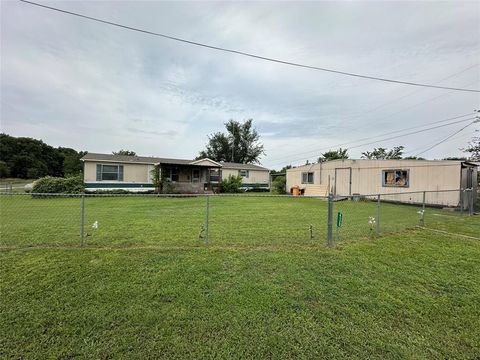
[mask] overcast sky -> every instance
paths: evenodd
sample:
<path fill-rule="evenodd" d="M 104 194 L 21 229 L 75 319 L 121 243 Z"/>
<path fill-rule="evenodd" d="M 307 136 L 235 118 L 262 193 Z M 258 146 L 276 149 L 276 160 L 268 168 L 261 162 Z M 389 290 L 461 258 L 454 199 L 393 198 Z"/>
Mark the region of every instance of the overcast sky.
<path fill-rule="evenodd" d="M 38 138 L 52 145 L 105 153 L 120 149 L 134 150 L 140 155 L 192 158 L 204 147 L 208 134 L 223 130 L 225 120 L 253 118 L 267 153 L 261 163 L 272 168 L 313 160 L 328 147 L 351 142 L 387 132 L 420 125 L 469 113 L 480 107 L 480 94 L 406 86 L 348 77 L 282 65 L 197 47 L 89 21 L 15 1 L 1 1 L 1 131 L 11 135 Z M 455 87 L 480 88 L 480 2 L 269 2 L 76 2 L 42 2 L 42 3 L 91 16 L 195 41 L 300 63 L 375 76 Z M 432 131 L 351 149 L 350 156 L 359 159 L 361 152 L 377 146 L 405 145 L 411 156 L 444 138 L 468 124 L 464 122 Z M 443 144 L 422 155 L 431 158 L 458 155 L 479 126 L 474 124 Z"/>

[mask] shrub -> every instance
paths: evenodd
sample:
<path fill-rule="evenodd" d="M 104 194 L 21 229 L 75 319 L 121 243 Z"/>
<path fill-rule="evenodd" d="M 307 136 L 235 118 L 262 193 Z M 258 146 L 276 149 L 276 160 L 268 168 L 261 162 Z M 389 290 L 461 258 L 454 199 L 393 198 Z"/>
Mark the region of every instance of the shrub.
<path fill-rule="evenodd" d="M 242 185 L 242 178 L 243 177 L 230 175 L 227 179 L 223 179 L 221 183 L 221 192 L 226 193 L 236 193 L 240 192 L 240 188 Z"/>
<path fill-rule="evenodd" d="M 72 177 L 68 178 L 54 177 L 47 176 L 36 180 L 33 186 L 32 191 L 34 193 L 43 193 L 48 194 L 55 193 L 76 194 L 84 192 L 85 188 L 83 180 L 79 177 Z"/>
<path fill-rule="evenodd" d="M 279 176 L 275 178 L 272 183 L 272 191 L 277 194 L 286 194 L 286 177 L 284 176 Z"/>

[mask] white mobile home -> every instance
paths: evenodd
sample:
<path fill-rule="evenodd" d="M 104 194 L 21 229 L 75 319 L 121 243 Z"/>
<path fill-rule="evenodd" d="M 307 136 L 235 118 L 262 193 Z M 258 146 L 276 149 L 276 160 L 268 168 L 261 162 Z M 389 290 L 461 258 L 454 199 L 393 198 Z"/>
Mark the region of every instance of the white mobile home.
<path fill-rule="evenodd" d="M 242 188 L 246 190 L 257 189 L 269 189 L 269 170 L 258 165 L 223 162 L 216 162 L 210 159 L 191 160 L 153 157 L 115 155 L 109 154 L 88 153 L 81 159 L 85 165 L 83 173 L 86 189 L 91 191 L 100 190 L 110 190 L 121 189 L 136 192 L 144 192 L 154 190 L 152 171 L 156 165 L 160 168 L 162 178 L 166 179 L 172 185 L 172 191 L 186 193 L 202 193 L 214 191 L 218 188 L 221 181 L 231 175 L 242 177 Z"/>
<path fill-rule="evenodd" d="M 477 164 L 465 161 L 431 160 L 389 160 L 345 159 L 305 165 L 287 170 L 287 191 L 291 191 L 292 188 L 298 186 L 304 195 L 327 195 L 331 193 L 338 196 L 349 196 L 357 194 L 365 195 L 376 194 L 392 194 L 391 198 L 395 201 L 395 194 L 398 194 L 397 201 L 401 201 L 414 203 L 422 201 L 423 194 L 401 195 L 399 194 L 420 191 L 437 191 L 426 193 L 426 202 L 431 205 L 458 206 L 460 202 L 460 191 L 447 192 L 453 190 L 472 188 L 475 194 L 477 190 Z"/>

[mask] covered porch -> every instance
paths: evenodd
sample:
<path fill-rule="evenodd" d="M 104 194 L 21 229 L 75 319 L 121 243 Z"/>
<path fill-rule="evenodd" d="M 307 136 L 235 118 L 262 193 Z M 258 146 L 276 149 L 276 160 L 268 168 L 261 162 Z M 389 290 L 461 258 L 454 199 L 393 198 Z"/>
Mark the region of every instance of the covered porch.
<path fill-rule="evenodd" d="M 160 171 L 162 182 L 162 191 L 179 193 L 198 194 L 215 192 L 218 190 L 221 180 L 221 165 L 209 159 L 200 160 L 188 163 L 173 162 L 154 164 L 160 167 Z"/>

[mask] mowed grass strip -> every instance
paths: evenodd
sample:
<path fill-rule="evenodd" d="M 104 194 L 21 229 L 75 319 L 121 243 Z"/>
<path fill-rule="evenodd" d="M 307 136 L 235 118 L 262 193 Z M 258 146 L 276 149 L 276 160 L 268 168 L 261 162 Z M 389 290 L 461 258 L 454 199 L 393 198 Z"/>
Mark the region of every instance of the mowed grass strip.
<path fill-rule="evenodd" d="M 321 247 L 259 249 L 215 247 L 160 250 L 124 248 L 112 249 L 22 249 L 1 251 L 0 357 L 33 359 L 42 358 L 126 358 L 130 359 L 167 358 L 216 358 L 220 359 L 297 358 L 378 358 L 480 358 L 480 242 L 417 231 L 379 239 L 354 242 L 332 249 Z"/>
<path fill-rule="evenodd" d="M 206 197 L 174 198 L 142 197 L 105 197 L 95 198 L 87 197 L 85 201 L 85 241 L 88 246 L 120 247 L 125 246 L 204 246 L 205 239 L 199 237 L 206 220 Z M 327 231 L 327 204 L 325 199 L 264 197 L 260 196 L 236 197 L 211 196 L 209 203 L 209 244 L 233 246 L 252 246 L 325 244 Z M 80 198 L 51 198 L 41 199 L 23 195 L 0 195 L 0 246 L 9 247 L 42 246 L 78 246 L 80 241 Z M 377 236 L 376 225 L 368 225 L 369 217 L 374 217 L 380 224 L 380 234 L 386 234 L 401 231 L 418 226 L 420 217 L 418 206 L 385 203 L 381 203 L 379 219 L 377 205 L 374 201 L 339 201 L 334 203 L 334 223 L 338 212 L 343 213 L 343 223 L 337 234 L 334 227 L 336 239 L 340 242 Z M 480 220 L 476 217 L 460 216 L 455 212 L 426 208 L 426 226 L 473 236 L 480 234 Z M 310 239 L 310 225 L 313 229 L 314 239 Z M 93 222 L 98 222 L 98 229 L 92 229 Z"/>

